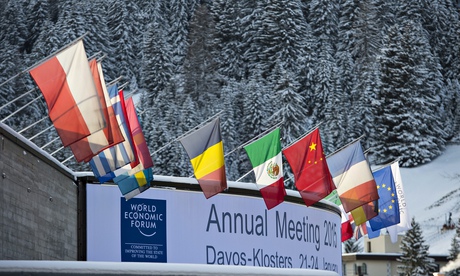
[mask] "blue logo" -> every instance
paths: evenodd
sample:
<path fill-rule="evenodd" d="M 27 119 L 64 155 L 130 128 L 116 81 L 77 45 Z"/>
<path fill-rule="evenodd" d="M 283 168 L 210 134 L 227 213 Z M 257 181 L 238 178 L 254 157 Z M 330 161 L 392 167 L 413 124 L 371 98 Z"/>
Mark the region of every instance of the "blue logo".
<path fill-rule="evenodd" d="M 133 198 L 127 201 L 122 196 L 121 201 L 121 258 L 122 262 L 167 262 L 166 229 L 166 201 L 162 200 L 138 198 Z"/>

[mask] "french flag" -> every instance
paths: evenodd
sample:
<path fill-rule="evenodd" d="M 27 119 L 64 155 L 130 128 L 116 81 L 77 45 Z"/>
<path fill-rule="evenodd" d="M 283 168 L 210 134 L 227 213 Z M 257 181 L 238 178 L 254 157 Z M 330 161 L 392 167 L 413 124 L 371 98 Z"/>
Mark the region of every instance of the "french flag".
<path fill-rule="evenodd" d="M 347 213 L 361 206 L 378 199 L 379 197 L 375 181 L 372 172 L 364 155 L 360 142 L 356 141 L 348 146 L 327 158 L 327 161 L 330 172 L 334 182 L 337 188 L 337 192 L 342 203 L 344 209 Z"/>

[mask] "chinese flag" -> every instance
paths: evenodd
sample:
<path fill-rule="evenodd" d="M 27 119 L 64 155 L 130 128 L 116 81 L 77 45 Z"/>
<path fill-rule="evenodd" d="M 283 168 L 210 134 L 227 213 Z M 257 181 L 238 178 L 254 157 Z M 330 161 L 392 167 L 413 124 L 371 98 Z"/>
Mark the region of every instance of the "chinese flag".
<path fill-rule="evenodd" d="M 282 150 L 294 174 L 296 187 L 306 205 L 310 206 L 322 199 L 331 193 L 335 188 L 326 160 L 323 150 L 320 137 L 319 130 L 315 128 L 315 130 L 284 150 Z"/>

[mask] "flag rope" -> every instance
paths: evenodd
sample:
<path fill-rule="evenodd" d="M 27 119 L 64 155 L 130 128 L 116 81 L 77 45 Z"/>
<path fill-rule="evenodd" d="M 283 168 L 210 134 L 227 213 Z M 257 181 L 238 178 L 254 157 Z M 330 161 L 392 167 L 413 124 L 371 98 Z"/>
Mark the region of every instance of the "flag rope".
<path fill-rule="evenodd" d="M 71 42 L 63 47 L 54 52 L 38 62 L 22 71 L 15 75 L 11 77 L 2 83 L 0 83 L 0 87 L 1 87 L 12 80 L 29 71 L 40 65 L 42 63 L 50 59 L 59 53 L 72 46 L 77 43 L 86 36 L 89 32 L 86 32 L 81 36 Z"/>
<path fill-rule="evenodd" d="M 352 144 L 360 140 L 364 137 L 366 136 L 364 134 L 362 135 L 361 136 L 357 138 L 345 145 L 340 148 L 327 156 L 326 158 L 327 158 L 335 154 Z"/>

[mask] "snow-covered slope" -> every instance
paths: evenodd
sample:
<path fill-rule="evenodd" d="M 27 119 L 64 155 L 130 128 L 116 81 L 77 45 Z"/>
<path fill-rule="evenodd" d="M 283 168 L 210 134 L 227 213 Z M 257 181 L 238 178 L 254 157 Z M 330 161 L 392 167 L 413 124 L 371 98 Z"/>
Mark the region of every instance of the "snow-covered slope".
<path fill-rule="evenodd" d="M 428 164 L 423 165 L 415 168 L 401 168 L 401 175 L 403 183 L 410 216 L 414 218 L 421 226 L 426 243 L 430 246 L 429 252 L 432 254 L 447 254 L 450 248 L 450 244 L 455 231 L 453 230 L 442 231 L 442 227 L 447 221 L 449 217 L 449 213 L 452 213 L 452 222 L 457 224 L 460 217 L 460 145 L 450 145 L 445 150 L 443 154 Z M 458 175 L 456 179 L 454 175 Z"/>

